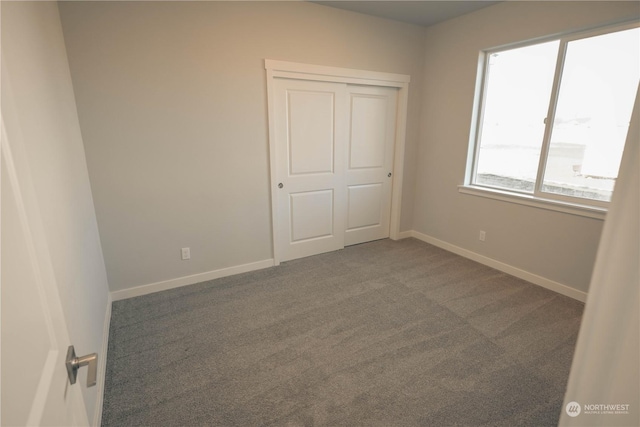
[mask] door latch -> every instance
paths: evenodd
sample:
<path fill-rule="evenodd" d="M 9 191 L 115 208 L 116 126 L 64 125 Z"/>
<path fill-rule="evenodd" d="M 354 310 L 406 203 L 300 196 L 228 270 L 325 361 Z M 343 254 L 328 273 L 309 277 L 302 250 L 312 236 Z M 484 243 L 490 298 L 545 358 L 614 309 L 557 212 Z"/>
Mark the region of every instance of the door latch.
<path fill-rule="evenodd" d="M 94 353 L 80 357 L 76 357 L 74 346 L 73 345 L 68 347 L 66 359 L 66 366 L 69 380 L 71 384 L 75 384 L 77 376 L 78 369 L 83 366 L 88 366 L 87 381 L 87 387 L 91 387 L 96 385 L 97 371 L 97 354 Z"/>

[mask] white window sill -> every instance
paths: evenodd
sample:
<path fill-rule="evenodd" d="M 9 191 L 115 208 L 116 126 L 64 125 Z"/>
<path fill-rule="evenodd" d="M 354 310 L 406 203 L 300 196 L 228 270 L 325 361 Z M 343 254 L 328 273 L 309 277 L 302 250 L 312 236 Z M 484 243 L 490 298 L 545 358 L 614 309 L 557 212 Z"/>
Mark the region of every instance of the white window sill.
<path fill-rule="evenodd" d="M 493 199 L 511 203 L 519 204 L 536 208 L 549 210 L 602 220 L 606 218 L 607 209 L 603 208 L 565 202 L 556 200 L 539 198 L 532 195 L 514 193 L 500 190 L 470 185 L 458 185 L 458 192 L 465 194 Z"/>

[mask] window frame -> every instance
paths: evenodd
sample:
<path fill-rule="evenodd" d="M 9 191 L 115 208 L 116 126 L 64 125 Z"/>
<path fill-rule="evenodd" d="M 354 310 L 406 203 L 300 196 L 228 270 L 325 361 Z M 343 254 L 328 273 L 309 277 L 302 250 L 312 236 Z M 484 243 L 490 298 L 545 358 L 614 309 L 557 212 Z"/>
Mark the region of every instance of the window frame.
<path fill-rule="evenodd" d="M 482 50 L 479 57 L 475 97 L 465 179 L 464 184 L 458 187 L 461 193 L 481 196 L 580 215 L 599 219 L 603 219 L 611 202 L 571 196 L 542 191 L 544 178 L 559 95 L 561 87 L 568 44 L 574 41 L 627 30 L 640 27 L 640 21 L 635 20 L 601 26 L 584 30 L 552 35 Z M 489 74 L 489 58 L 493 54 L 554 41 L 559 41 L 558 50 L 553 80 L 545 124 L 535 183 L 533 193 L 475 183 L 480 152 L 480 148 Z"/>

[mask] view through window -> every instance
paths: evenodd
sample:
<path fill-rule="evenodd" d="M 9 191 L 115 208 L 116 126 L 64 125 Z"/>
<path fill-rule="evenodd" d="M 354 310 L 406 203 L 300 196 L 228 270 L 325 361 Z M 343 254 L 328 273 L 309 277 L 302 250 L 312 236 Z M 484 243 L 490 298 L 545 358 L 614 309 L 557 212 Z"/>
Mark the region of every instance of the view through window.
<path fill-rule="evenodd" d="M 640 29 L 633 28 L 582 38 L 557 40 L 513 49 L 487 53 L 482 108 L 478 132 L 474 184 L 534 195 L 547 198 L 579 198 L 606 202 L 610 200 L 618 172 L 640 76 Z"/>

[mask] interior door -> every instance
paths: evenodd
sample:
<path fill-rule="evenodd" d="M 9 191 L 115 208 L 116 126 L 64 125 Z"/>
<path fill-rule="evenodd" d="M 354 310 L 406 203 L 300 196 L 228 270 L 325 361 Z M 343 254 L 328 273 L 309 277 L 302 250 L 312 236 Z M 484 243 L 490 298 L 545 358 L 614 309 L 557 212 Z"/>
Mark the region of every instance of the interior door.
<path fill-rule="evenodd" d="M 65 362 L 69 338 L 43 231 L 37 203 L 31 184 L 28 168 L 18 144 L 9 145 L 3 125 L 0 158 L 2 203 L 1 208 L 1 335 L 2 339 L 1 360 L 1 383 L 2 391 L 1 422 L 2 426 L 33 425 L 89 425 L 79 384 L 70 386 L 66 371 Z"/>
<path fill-rule="evenodd" d="M 277 196 L 277 235 L 280 261 L 284 261 L 343 248 L 345 224 L 344 149 L 346 138 L 347 101 L 345 84 L 291 79 L 275 79 L 274 94 L 277 184 L 273 190 Z"/>
<path fill-rule="evenodd" d="M 347 221 L 345 235 L 345 245 L 351 245 L 389 237 L 395 132 L 396 128 L 397 90 L 393 88 L 369 86 L 351 86 L 347 88 L 349 103 L 349 137 L 346 149 L 347 163 L 345 175 L 347 196 Z"/>

